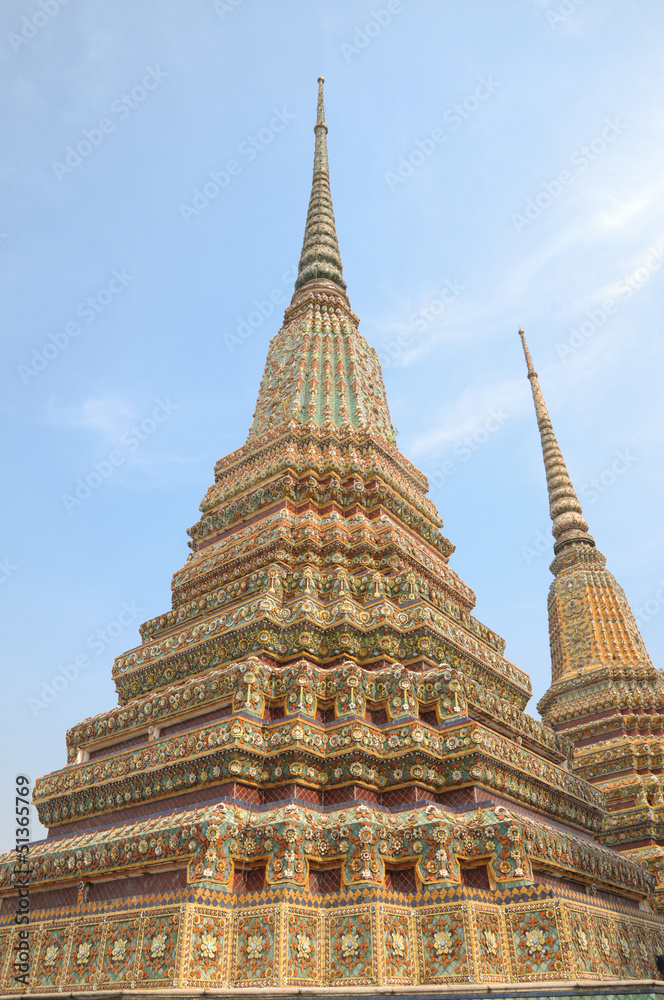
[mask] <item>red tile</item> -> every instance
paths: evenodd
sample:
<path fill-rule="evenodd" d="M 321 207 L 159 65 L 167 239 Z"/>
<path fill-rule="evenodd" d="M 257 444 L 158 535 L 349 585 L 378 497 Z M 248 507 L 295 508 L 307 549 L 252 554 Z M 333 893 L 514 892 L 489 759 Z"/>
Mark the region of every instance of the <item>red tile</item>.
<path fill-rule="evenodd" d="M 476 801 L 475 792 L 475 786 L 447 790 L 436 795 L 436 801 L 443 805 L 452 807 L 472 804 Z"/>
<path fill-rule="evenodd" d="M 383 708 L 380 709 L 368 710 L 366 714 L 368 720 L 374 725 L 385 725 L 389 722 L 386 710 Z"/>
<path fill-rule="evenodd" d="M 203 714 L 166 726 L 160 727 L 160 738 L 165 736 L 201 727 L 209 723 L 228 716 L 232 715 L 232 705 L 222 706 Z"/>
<path fill-rule="evenodd" d="M 232 890 L 234 894 L 262 892 L 265 882 L 265 866 L 261 866 L 249 868 L 238 867 L 234 873 Z"/>
<path fill-rule="evenodd" d="M 322 895 L 340 892 L 342 886 L 341 867 L 316 870 L 310 868 L 309 881 L 309 890 L 314 895 Z"/>
<path fill-rule="evenodd" d="M 417 892 L 417 884 L 414 867 L 399 869 L 386 869 L 385 876 L 385 888 L 398 892 L 407 894 Z"/>
<path fill-rule="evenodd" d="M 490 891 L 490 886 L 487 865 L 469 866 L 461 865 L 462 884 L 468 888 Z"/>
<path fill-rule="evenodd" d="M 148 741 L 148 734 L 146 732 L 141 734 L 109 746 L 91 750 L 88 755 L 88 759 L 91 760 L 115 754 L 132 747 L 147 743 Z"/>

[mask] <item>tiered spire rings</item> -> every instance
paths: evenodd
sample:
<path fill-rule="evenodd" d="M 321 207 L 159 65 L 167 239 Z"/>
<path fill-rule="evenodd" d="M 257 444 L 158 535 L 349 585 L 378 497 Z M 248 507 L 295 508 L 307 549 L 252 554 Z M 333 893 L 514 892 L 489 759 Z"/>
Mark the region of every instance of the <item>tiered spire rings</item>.
<path fill-rule="evenodd" d="M 294 302 L 298 299 L 297 291 L 310 282 L 329 284 L 345 292 L 346 288 L 336 231 L 330 186 L 325 117 L 323 90 L 324 78 L 320 76 L 318 83 L 317 119 L 314 127 L 315 137 L 315 147 L 312 185 L 303 243 L 295 289 Z"/>
<path fill-rule="evenodd" d="M 524 331 L 520 328 L 519 333 L 524 351 L 542 445 L 549 497 L 550 513 L 553 524 L 552 532 L 555 538 L 554 549 L 556 554 L 565 546 L 573 542 L 594 546 L 594 540 L 588 532 L 588 524 L 583 516 L 582 508 L 575 491 L 554 432 L 526 341 Z"/>

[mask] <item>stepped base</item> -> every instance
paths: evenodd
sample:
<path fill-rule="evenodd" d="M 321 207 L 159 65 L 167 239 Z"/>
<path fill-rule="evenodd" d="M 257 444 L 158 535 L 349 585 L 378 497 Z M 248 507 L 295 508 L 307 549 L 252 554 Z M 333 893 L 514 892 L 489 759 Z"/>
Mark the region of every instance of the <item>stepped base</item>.
<path fill-rule="evenodd" d="M 217 891 L 185 889 L 155 897 L 136 897 L 32 913 L 29 992 L 47 995 L 92 992 L 98 995 L 198 995 L 199 989 L 215 992 L 231 988 L 288 995 L 301 990 L 344 996 L 375 993 L 459 996 L 543 996 L 551 983 L 557 996 L 656 996 L 664 990 L 649 978 L 656 973 L 655 959 L 664 949 L 664 920 L 648 912 L 588 901 L 582 894 L 536 885 L 520 889 L 493 891 L 464 888 L 437 893 L 404 893 L 377 889 L 368 900 L 366 892 L 345 891 L 317 896 L 308 891 L 246 893 L 221 900 Z M 0 929 L 4 939 L 1 991 L 8 995 L 27 991 L 12 978 L 13 945 L 19 929 L 10 925 Z"/>
<path fill-rule="evenodd" d="M 565 998 L 589 998 L 593 1000 L 652 1000 L 664 996 L 664 981 L 650 980 L 607 980 L 590 983 L 572 980 L 554 984 L 543 984 L 535 988 L 529 984 L 512 983 L 504 988 L 471 984 L 433 990 L 428 986 L 419 986 L 396 989 L 383 987 L 361 987 L 351 990 L 335 990 L 333 995 L 340 1000 L 363 997 L 390 997 L 399 1000 L 411 997 L 442 998 L 446 1000 L 481 1000 L 486 997 L 495 1000 L 539 1000 L 546 997 Z M 100 1000 L 123 1000 L 130 997 L 148 1000 L 153 997 L 163 1000 L 204 997 L 235 998 L 238 994 L 232 989 L 207 989 L 172 989 L 167 991 L 145 990 L 97 990 L 92 995 Z M 310 988 L 300 989 L 275 988 L 271 989 L 248 989 L 241 994 L 249 1000 L 259 997 L 263 1000 L 286 1000 L 291 997 L 306 998 L 322 998 L 332 994 L 329 988 Z M 47 1000 L 75 996 L 67 992 L 40 994 Z M 0 995 L 1 1000 L 9 994 Z"/>

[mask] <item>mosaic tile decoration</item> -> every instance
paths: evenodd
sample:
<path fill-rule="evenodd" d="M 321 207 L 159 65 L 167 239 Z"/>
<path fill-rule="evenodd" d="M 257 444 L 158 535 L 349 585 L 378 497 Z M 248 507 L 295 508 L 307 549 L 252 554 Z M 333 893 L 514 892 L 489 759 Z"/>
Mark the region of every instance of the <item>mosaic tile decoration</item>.
<path fill-rule="evenodd" d="M 323 909 L 285 903 L 224 911 L 193 904 L 116 914 L 114 918 L 73 918 L 40 927 L 37 959 L 33 966 L 29 992 L 86 992 L 108 989 L 165 989 L 178 987 L 317 986 L 344 987 L 475 983 L 543 982 L 574 980 L 647 979 L 652 975 L 653 949 L 664 950 L 664 932 L 656 921 L 617 922 L 607 910 L 582 908 L 567 901 L 491 906 L 473 901 L 416 908 L 376 903 Z M 12 985 L 5 968 L 0 986 L 4 994 L 24 992 Z"/>
<path fill-rule="evenodd" d="M 66 766 L 36 781 L 33 801 L 50 837 L 31 847 L 30 993 L 143 992 L 165 996 L 176 989 L 390 990 L 418 987 L 453 997 L 469 984 L 507 998 L 515 981 L 528 991 L 519 996 L 570 995 L 572 981 L 606 996 L 654 996 L 655 956 L 664 950 L 664 679 L 651 663 L 624 594 L 594 543 L 560 451 L 524 338 L 524 349 L 542 443 L 554 536 L 553 582 L 549 599 L 552 684 L 540 703 L 541 721 L 523 711 L 532 692 L 528 674 L 505 658 L 505 640 L 474 617 L 475 595 L 449 564 L 454 552 L 421 474 L 397 448 L 378 357 L 360 332 L 346 292 L 330 194 L 325 115 L 320 80 L 312 190 L 295 293 L 269 351 L 246 444 L 218 462 L 197 523 L 188 530 L 190 555 L 173 577 L 171 608 L 140 626 L 140 644 L 117 657 L 112 668 L 119 704 L 69 729 Z M 0 857 L 0 988 L 6 996 L 28 991 L 13 975 L 18 859 L 11 853 Z"/>

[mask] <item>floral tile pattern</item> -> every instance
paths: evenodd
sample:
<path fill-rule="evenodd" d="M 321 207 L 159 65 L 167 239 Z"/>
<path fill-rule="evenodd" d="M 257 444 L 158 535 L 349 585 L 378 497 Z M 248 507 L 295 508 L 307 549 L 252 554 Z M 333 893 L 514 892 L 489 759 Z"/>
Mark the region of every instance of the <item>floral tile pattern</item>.
<path fill-rule="evenodd" d="M 179 911 L 174 913 L 160 914 L 147 914 L 144 919 L 141 953 L 136 970 L 136 981 L 151 984 L 158 982 L 177 986 L 178 971 L 176 962 L 179 925 Z"/>
<path fill-rule="evenodd" d="M 508 927 L 511 934 L 511 946 L 514 969 L 518 979 L 527 981 L 535 979 L 549 978 L 557 974 L 562 979 L 565 970 L 564 959 L 560 944 L 560 936 L 555 908 L 537 908 L 508 913 Z"/>
<path fill-rule="evenodd" d="M 502 922 L 498 909 L 482 909 L 474 908 L 475 937 L 479 977 L 481 981 L 499 981 L 505 979 L 506 963 L 507 959 L 504 950 Z"/>
<path fill-rule="evenodd" d="M 59 926 L 50 928 L 44 932 L 34 968 L 33 982 L 36 989 L 43 987 L 57 987 L 60 983 L 67 954 L 68 944 L 67 938 L 68 926 Z"/>
<path fill-rule="evenodd" d="M 382 915 L 382 928 L 381 939 L 383 944 L 382 959 L 383 965 L 382 976 L 384 983 L 397 984 L 407 984 L 415 982 L 415 974 L 412 938 L 413 934 L 411 920 L 409 914 L 395 910 L 384 908 Z"/>
<path fill-rule="evenodd" d="M 472 982 L 501 983 L 586 980 L 590 992 L 592 980 L 650 979 L 655 955 L 664 951 L 664 928 L 654 915 L 617 916 L 604 906 L 565 901 L 491 904 L 475 900 L 421 907 L 387 901 L 343 906 L 336 895 L 330 906 L 321 905 L 320 896 L 295 905 L 291 901 L 233 909 L 199 904 L 93 916 L 74 913 L 67 924 L 62 920 L 33 926 L 32 993 L 174 988 L 174 984 L 188 988 L 269 987 L 306 987 L 399 986 Z M 24 991 L 11 981 L 9 962 L 12 934 L 3 933 L 0 938 L 4 942 L 2 995 Z"/>
<path fill-rule="evenodd" d="M 421 914 L 419 919 L 421 956 L 420 965 L 422 982 L 460 982 L 472 979 L 472 968 L 469 961 L 468 944 L 469 939 L 465 911 L 460 908 Z"/>
<path fill-rule="evenodd" d="M 599 970 L 604 977 L 609 978 L 620 974 L 621 965 L 616 934 L 616 926 L 614 921 L 610 918 L 602 916 L 597 916 L 594 922 L 593 928 L 595 940 L 596 963 Z"/>
<path fill-rule="evenodd" d="M 277 963 L 277 909 L 264 909 L 238 915 L 236 925 L 233 985 L 271 985 L 276 983 L 278 970 Z"/>
<path fill-rule="evenodd" d="M 188 958 L 189 962 L 187 977 L 189 985 L 202 985 L 203 983 L 225 985 L 226 981 L 227 947 L 227 921 L 225 912 L 207 910 L 200 912 L 194 912 L 191 917 L 191 923 L 188 947 Z"/>
<path fill-rule="evenodd" d="M 361 985 L 369 985 L 375 981 L 374 956 L 373 911 L 349 911 L 330 914 L 328 925 L 328 980 L 330 984 Z"/>
<path fill-rule="evenodd" d="M 16 938 L 17 931 L 7 928 L 0 932 L 0 989 L 6 990 L 12 987 L 16 987 L 21 986 L 13 979 L 14 973 L 13 965 L 14 957 L 14 945 Z M 31 936 L 31 942 L 33 949 L 35 946 L 37 935 L 33 929 Z"/>
<path fill-rule="evenodd" d="M 103 927 L 99 921 L 93 922 L 84 922 L 74 925 L 71 943 L 69 965 L 65 981 L 68 986 L 87 984 L 95 984 L 97 980 L 97 972 L 99 961 L 103 948 Z"/>
<path fill-rule="evenodd" d="M 570 936 L 576 976 L 583 977 L 593 974 L 597 967 L 595 952 L 595 944 L 591 921 L 589 921 L 587 911 L 583 910 L 571 909 L 568 913 Z"/>
<path fill-rule="evenodd" d="M 288 985 L 292 985 L 308 983 L 309 985 L 318 984 L 321 978 L 320 961 L 320 947 L 321 939 L 318 915 L 305 911 L 293 911 L 289 910 L 286 915 L 286 933 L 287 947 L 285 981 Z"/>
<path fill-rule="evenodd" d="M 109 986 L 113 984 L 131 985 L 135 979 L 135 965 L 138 948 L 140 941 L 140 919 L 137 915 L 132 918 L 123 920 L 109 920 L 107 925 L 102 962 L 99 974 L 99 984 Z"/>

